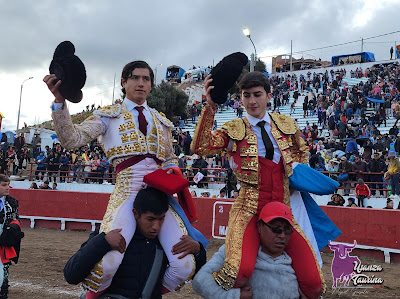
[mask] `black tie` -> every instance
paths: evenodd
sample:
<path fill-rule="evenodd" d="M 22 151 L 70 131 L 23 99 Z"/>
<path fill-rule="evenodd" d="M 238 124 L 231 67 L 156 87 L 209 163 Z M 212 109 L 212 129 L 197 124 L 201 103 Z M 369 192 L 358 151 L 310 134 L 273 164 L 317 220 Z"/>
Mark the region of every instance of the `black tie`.
<path fill-rule="evenodd" d="M 261 121 L 256 125 L 259 126 L 261 129 L 262 138 L 266 151 L 266 153 L 265 158 L 269 160 L 273 160 L 274 152 L 274 148 L 271 140 L 268 134 L 265 129 L 265 125 L 266 121 Z"/>

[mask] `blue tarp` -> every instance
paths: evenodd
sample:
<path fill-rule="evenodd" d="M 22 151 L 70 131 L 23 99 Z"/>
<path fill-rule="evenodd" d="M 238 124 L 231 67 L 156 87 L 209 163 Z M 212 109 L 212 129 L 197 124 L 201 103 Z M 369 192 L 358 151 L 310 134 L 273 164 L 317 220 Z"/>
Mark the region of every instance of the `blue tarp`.
<path fill-rule="evenodd" d="M 15 136 L 16 134 L 10 131 L 5 131 L 7 132 L 2 132 L 0 133 L 0 137 L 1 139 L 4 133 L 7 137 L 7 142 L 9 143 L 13 143 L 15 138 Z"/>
<path fill-rule="evenodd" d="M 384 100 L 376 99 L 372 97 L 367 97 L 365 98 L 374 103 L 384 103 L 385 101 Z"/>
<path fill-rule="evenodd" d="M 165 78 L 167 81 L 172 80 L 176 80 L 180 79 L 183 75 L 185 71 L 184 69 L 179 66 L 175 65 L 171 65 L 173 66 L 169 66 L 166 71 L 166 76 Z"/>
<path fill-rule="evenodd" d="M 341 59 L 342 57 L 345 63 L 348 56 L 350 59 L 352 55 L 353 56 L 361 55 L 361 62 L 375 62 L 375 58 L 373 53 L 369 52 L 358 52 L 360 53 L 347 54 L 335 56 L 332 56 L 332 58 L 331 62 L 332 62 L 331 66 L 338 65 Z"/>

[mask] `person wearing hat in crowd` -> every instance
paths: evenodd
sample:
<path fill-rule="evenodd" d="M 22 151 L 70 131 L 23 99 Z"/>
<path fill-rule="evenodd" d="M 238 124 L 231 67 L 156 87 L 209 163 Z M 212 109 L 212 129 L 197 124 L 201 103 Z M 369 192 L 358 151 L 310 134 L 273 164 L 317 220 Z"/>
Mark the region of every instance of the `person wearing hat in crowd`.
<path fill-rule="evenodd" d="M 64 269 L 64 277 L 69 284 L 77 284 L 83 281 L 95 265 L 101 260 L 103 256 L 112 250 L 126 253 L 110 285 L 105 291 L 100 298 L 104 299 L 111 298 L 161 298 L 163 291 L 163 278 L 165 274 L 174 275 L 173 271 L 168 263 L 168 255 L 174 255 L 178 258 L 183 258 L 188 255 L 194 255 L 195 270 L 198 271 L 206 261 L 206 253 L 202 244 L 195 241 L 188 235 L 180 235 L 179 240 L 172 248 L 172 252 L 162 247 L 160 234 L 165 228 L 165 219 L 168 218 L 169 200 L 167 194 L 153 187 L 148 187 L 138 192 L 131 211 L 132 215 L 136 220 L 137 226 L 134 236 L 128 243 L 121 233 L 124 227 L 116 228 L 106 233 L 100 232 L 98 228 L 92 233 L 89 238 L 69 260 Z"/>
<path fill-rule="evenodd" d="M 396 156 L 396 155 L 395 151 L 389 151 L 388 155 L 389 159 L 388 171 L 385 174 L 385 179 L 390 179 L 391 189 L 391 197 L 398 199 L 400 194 L 400 173 L 399 175 L 400 169 L 400 164 L 399 160 Z"/>
<path fill-rule="evenodd" d="M 42 150 L 41 149 L 41 144 L 40 142 L 36 144 L 33 147 L 33 157 L 35 161 L 37 157 Z"/>
<path fill-rule="evenodd" d="M 356 196 L 358 200 L 358 206 L 360 207 L 364 207 L 364 199 L 366 198 L 370 198 L 371 194 L 371 192 L 368 186 L 365 184 L 363 179 L 361 178 L 358 179 L 358 184 L 356 185 L 355 190 Z"/>
<path fill-rule="evenodd" d="M 373 173 L 369 175 L 369 181 L 371 182 L 370 187 L 372 188 L 371 192 L 372 196 L 376 196 L 376 190 L 374 189 L 382 189 L 383 185 L 378 183 L 383 181 L 383 177 L 382 172 L 386 171 L 386 167 L 385 162 L 380 158 L 381 154 L 378 152 L 374 152 L 373 157 L 369 163 L 368 164 L 368 171 Z M 383 191 L 379 190 L 381 198 L 383 195 Z"/>
<path fill-rule="evenodd" d="M 260 72 L 251 72 L 244 75 L 238 85 L 241 95 L 241 99 L 246 109 L 246 115 L 241 119 L 235 119 L 222 125 L 220 129 L 212 131 L 212 124 L 217 108 L 217 104 L 225 98 L 223 88 L 216 83 L 226 78 L 227 87 L 225 91 L 234 83 L 235 79 L 232 74 L 235 70 L 223 71 L 225 65 L 235 64 L 233 57 L 236 53 L 225 57 L 223 61 L 214 68 L 216 72 L 208 76 L 205 81 L 206 101 L 195 129 L 192 145 L 192 149 L 195 153 L 205 156 L 227 151 L 232 169 L 241 185 L 240 192 L 230 212 L 228 224 L 229 228 L 225 243 L 225 262 L 214 273 L 215 280 L 223 289 L 242 288 L 247 282 L 253 272 L 256 261 L 259 244 L 259 238 L 256 227 L 259 214 L 262 208 L 269 202 L 276 201 L 290 205 L 291 201 L 289 186 L 289 178 L 292 185 L 295 181 L 292 176 L 300 180 L 299 176 L 294 175 L 296 169 L 300 171 L 311 172 L 315 184 L 315 176 L 322 180 L 327 179 L 331 194 L 339 185 L 320 173 L 303 164 L 308 162 L 308 149 L 304 141 L 301 137 L 299 128 L 290 117 L 277 113 L 266 113 L 266 107 L 272 96 L 268 78 Z M 313 250 L 309 243 L 294 253 L 293 260 L 307 260 L 308 266 L 305 274 L 297 263 L 294 267 L 298 278 L 301 282 L 307 296 L 314 297 L 320 293 L 322 285 L 309 278 L 319 276 L 319 264 L 317 260 L 318 250 Z M 296 224 L 296 230 L 302 233 L 302 228 Z M 301 258 L 294 256 L 303 251 Z M 298 199 L 302 202 L 302 197 L 298 191 Z M 298 190 L 302 185 L 297 185 L 293 190 Z M 241 73 L 242 67 L 238 67 L 237 73 Z M 303 179 L 308 179 L 308 175 L 303 175 Z M 307 211 L 302 217 L 307 218 Z M 236 61 L 236 66 L 241 64 Z M 311 231 L 309 237 L 313 237 Z"/>
<path fill-rule="evenodd" d="M 348 203 L 347 207 L 358 207 L 355 203 L 355 199 L 351 197 L 348 198 Z"/>
<path fill-rule="evenodd" d="M 176 157 L 179 157 L 181 155 L 182 151 L 182 149 L 180 145 L 179 145 L 177 140 L 175 138 L 173 141 L 173 147 L 174 155 L 175 153 Z"/>
<path fill-rule="evenodd" d="M 163 114 L 148 106 L 147 98 L 154 84 L 154 73 L 150 66 L 145 61 L 133 61 L 124 66 L 121 76 L 121 84 L 124 97 L 123 102 L 95 110 L 92 115 L 79 125 L 73 125 L 65 100 L 76 102 L 82 99 L 81 87 L 71 83 L 66 75 L 66 83 L 61 80 L 53 73 L 45 76 L 43 80 L 55 98 L 51 108 L 54 124 L 58 138 L 66 149 L 78 148 L 97 138 L 105 152 L 108 160 L 113 166 L 117 174 L 115 187 L 112 193 L 101 225 L 100 232 L 107 233 L 115 229 L 122 229 L 121 233 L 128 245 L 132 239 L 136 228 L 136 221 L 131 212 L 131 208 L 138 192 L 145 185 L 143 181 L 144 176 L 157 170 L 161 167 L 165 169 L 173 167 L 175 173 L 179 172 L 179 168 L 175 167 L 177 160 L 173 149 L 171 131 L 174 125 Z M 166 229 L 160 232 L 160 241 L 166 252 L 170 252 L 173 245 L 178 243 L 183 232 L 187 230 L 193 238 L 200 238 L 206 243 L 206 239 L 190 226 L 190 222 L 197 220 L 197 216 L 193 200 L 188 190 L 182 198 L 184 209 L 171 197 L 170 205 L 175 205 L 168 210 L 166 219 L 163 225 Z M 86 291 L 91 292 L 91 296 L 96 296 L 109 287 L 124 257 L 124 251 L 113 250 L 106 253 L 93 269 L 83 283 L 83 287 Z M 168 255 L 170 267 L 176 275 L 169 275 L 164 278 L 164 286 L 170 291 L 178 291 L 185 281 L 190 279 L 194 270 L 193 255 L 188 255 L 181 259 L 176 256 Z M 77 73 L 83 77 L 84 68 L 80 70 L 73 64 L 68 64 L 62 70 L 72 77 Z M 57 49 L 50 69 L 56 73 L 60 68 L 52 68 L 53 63 L 57 63 L 57 50 L 66 43 L 62 42 Z M 64 66 L 62 60 L 59 65 Z"/>
<path fill-rule="evenodd" d="M 326 204 L 328 205 L 335 206 L 343 206 L 345 202 L 344 198 L 339 194 L 333 194 L 330 201 Z"/>
<path fill-rule="evenodd" d="M 184 158 L 185 156 L 182 152 L 178 157 L 178 166 L 181 170 L 182 169 L 186 168 L 186 162 Z"/>
<path fill-rule="evenodd" d="M 272 299 L 287 298 L 285 299 L 305 297 L 301 290 L 294 270 L 292 266 L 292 259 L 285 250 L 289 244 L 294 243 L 293 236 L 299 233 L 293 228 L 292 214 L 289 207 L 282 203 L 278 202 L 270 202 L 263 207 L 256 225 L 257 227 L 256 231 L 260 238 L 260 245 L 258 249 L 257 257 L 254 270 L 246 286 L 225 291 L 214 280 L 213 273 L 222 267 L 226 256 L 225 249 L 225 245 L 222 245 L 218 252 L 199 270 L 192 283 L 194 291 L 206 299 L 245 298 L 262 299 L 267 298 Z"/>
<path fill-rule="evenodd" d="M 35 132 L 31 142 L 31 143 L 34 148 L 37 144 L 41 143 L 41 137 L 39 133 L 37 132 Z M 35 159 L 35 156 L 34 157 Z"/>
<path fill-rule="evenodd" d="M 385 145 L 382 141 L 382 137 L 380 135 L 379 138 L 378 136 L 375 144 L 374 142 L 373 149 L 376 151 L 381 152 L 385 150 Z"/>
<path fill-rule="evenodd" d="M 14 141 L 14 145 L 17 155 L 21 151 L 23 146 L 26 142 L 25 141 L 24 134 L 20 133 L 18 134 L 17 134 L 15 139 Z"/>
<path fill-rule="evenodd" d="M 329 172 L 337 172 L 338 170 L 340 161 L 336 158 L 333 158 L 329 160 L 326 165 L 326 170 Z M 335 180 L 337 180 L 337 174 L 335 173 L 330 173 L 329 176 L 330 177 Z"/>

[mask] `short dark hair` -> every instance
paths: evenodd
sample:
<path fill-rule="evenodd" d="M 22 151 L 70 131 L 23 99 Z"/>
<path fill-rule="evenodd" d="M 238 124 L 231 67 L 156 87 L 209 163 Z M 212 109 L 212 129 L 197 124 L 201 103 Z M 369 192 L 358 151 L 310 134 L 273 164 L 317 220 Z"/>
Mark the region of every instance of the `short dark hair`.
<path fill-rule="evenodd" d="M 271 92 L 269 79 L 268 79 L 263 73 L 259 72 L 254 71 L 256 72 L 250 72 L 243 76 L 238 85 L 238 86 L 241 92 L 243 89 L 247 89 L 260 86 L 264 88 L 267 93 L 267 94 Z"/>
<path fill-rule="evenodd" d="M 10 182 L 10 181 L 9 177 L 3 174 L 0 174 L 0 182 Z"/>
<path fill-rule="evenodd" d="M 168 195 L 165 193 L 155 188 L 151 187 L 147 187 L 147 188 L 140 190 L 137 195 L 134 202 L 134 208 L 137 212 L 140 218 L 142 213 L 149 212 L 156 214 L 154 215 L 159 215 L 168 211 Z"/>
<path fill-rule="evenodd" d="M 131 77 L 132 73 L 133 70 L 137 68 L 147 68 L 149 71 L 150 72 L 151 84 L 152 88 L 154 85 L 154 73 L 152 69 L 149 65 L 149 64 L 144 61 L 138 60 L 139 61 L 134 61 L 129 63 L 125 65 L 122 71 L 121 78 L 125 81 L 126 81 Z M 125 88 L 122 88 L 121 90 L 125 98 L 126 94 Z M 121 85 L 122 87 L 122 82 Z"/>

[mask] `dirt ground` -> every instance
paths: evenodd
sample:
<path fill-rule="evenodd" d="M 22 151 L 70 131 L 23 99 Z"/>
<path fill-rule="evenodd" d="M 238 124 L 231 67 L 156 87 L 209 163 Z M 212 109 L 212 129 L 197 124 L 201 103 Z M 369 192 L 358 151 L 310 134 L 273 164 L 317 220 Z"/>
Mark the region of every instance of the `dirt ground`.
<path fill-rule="evenodd" d="M 36 229 L 24 228 L 25 236 L 22 243 L 20 261 L 17 265 L 13 265 L 10 269 L 10 288 L 9 299 L 15 299 L 38 298 L 56 299 L 79 298 L 80 292 L 79 286 L 68 285 L 63 278 L 63 267 L 70 256 L 78 250 L 81 244 L 87 239 L 89 232 L 85 231 L 64 231 L 48 229 Z M 385 279 L 381 288 L 347 289 L 342 289 L 334 291 L 332 288 L 332 277 L 330 271 L 331 262 L 333 257 L 333 253 L 323 253 L 323 258 L 324 264 L 323 271 L 327 286 L 327 290 L 323 297 L 324 299 L 329 298 L 400 298 L 400 288 L 398 280 L 398 276 L 400 272 L 400 264 L 386 264 L 381 261 L 360 257 L 363 264 L 375 264 L 380 265 L 384 268 L 382 272 L 375 273 L 375 277 L 379 277 Z M 200 299 L 201 297 L 195 294 L 192 289 L 190 283 L 183 288 L 179 294 L 168 294 L 163 297 L 168 299 L 177 298 Z M 223 242 L 222 240 L 213 240 L 208 248 L 208 259 L 212 256 Z"/>

